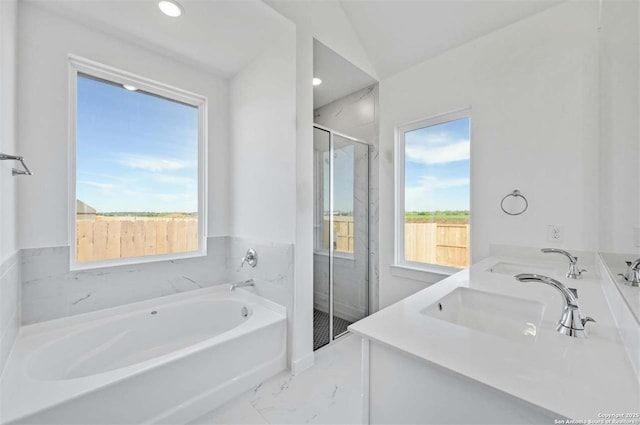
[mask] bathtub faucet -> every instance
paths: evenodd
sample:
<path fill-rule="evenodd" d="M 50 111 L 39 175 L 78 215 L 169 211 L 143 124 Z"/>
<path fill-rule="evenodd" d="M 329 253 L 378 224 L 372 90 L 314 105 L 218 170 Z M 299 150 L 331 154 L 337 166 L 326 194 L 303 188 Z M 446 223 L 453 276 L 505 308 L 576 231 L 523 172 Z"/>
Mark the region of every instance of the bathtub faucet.
<path fill-rule="evenodd" d="M 230 291 L 234 291 L 237 288 L 247 287 L 251 286 L 255 287 L 255 283 L 253 279 L 250 279 L 242 282 L 236 283 L 230 285 Z"/>

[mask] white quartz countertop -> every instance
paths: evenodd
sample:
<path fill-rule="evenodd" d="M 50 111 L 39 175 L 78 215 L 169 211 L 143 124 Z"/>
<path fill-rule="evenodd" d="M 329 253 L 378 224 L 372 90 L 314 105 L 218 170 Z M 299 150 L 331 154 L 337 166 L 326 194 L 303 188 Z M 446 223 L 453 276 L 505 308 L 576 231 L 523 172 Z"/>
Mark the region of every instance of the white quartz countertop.
<path fill-rule="evenodd" d="M 607 414 L 640 412 L 640 378 L 633 368 L 610 311 L 602 289 L 603 282 L 597 277 L 574 280 L 563 277 L 559 271 L 550 276 L 570 287 L 578 289 L 578 302 L 583 315 L 593 317 L 598 322 L 586 324 L 590 334 L 588 339 L 571 338 L 555 331 L 555 326 L 562 312 L 563 299 L 555 288 L 536 282 L 524 283 L 516 281 L 512 276 L 488 272 L 491 267 L 502 260 L 490 257 L 386 308 L 350 326 L 352 332 L 375 342 L 381 343 L 497 389 L 564 417 L 598 420 Z M 420 312 L 458 287 L 464 287 L 542 302 L 546 306 L 540 327 L 536 336 L 511 339 L 496 336 L 433 318 Z"/>

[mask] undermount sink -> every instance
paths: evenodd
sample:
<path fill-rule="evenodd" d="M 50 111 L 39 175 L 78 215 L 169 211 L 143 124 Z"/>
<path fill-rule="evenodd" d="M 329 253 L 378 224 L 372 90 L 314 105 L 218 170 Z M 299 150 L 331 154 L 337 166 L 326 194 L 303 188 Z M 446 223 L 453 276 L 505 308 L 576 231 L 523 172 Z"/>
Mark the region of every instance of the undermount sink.
<path fill-rule="evenodd" d="M 534 266 L 523 264 L 512 263 L 504 262 L 499 262 L 486 270 L 489 272 L 502 274 L 514 276 L 517 274 L 526 273 L 530 273 L 543 275 L 552 277 L 558 274 L 558 271 L 550 267 Z"/>
<path fill-rule="evenodd" d="M 461 287 L 454 290 L 433 304 L 420 312 L 427 316 L 478 331 L 502 337 L 509 338 L 535 337 L 539 329 L 544 311 L 545 305 L 539 302 Z"/>

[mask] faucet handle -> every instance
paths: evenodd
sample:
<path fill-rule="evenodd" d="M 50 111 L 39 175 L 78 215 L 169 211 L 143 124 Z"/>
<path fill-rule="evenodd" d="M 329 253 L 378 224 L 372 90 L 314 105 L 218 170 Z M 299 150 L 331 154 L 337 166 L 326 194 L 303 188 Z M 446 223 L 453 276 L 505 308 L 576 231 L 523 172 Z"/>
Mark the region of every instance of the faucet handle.
<path fill-rule="evenodd" d="M 597 323 L 597 321 L 591 317 L 587 316 L 587 317 L 581 319 L 582 324 L 583 326 L 588 322 L 592 322 Z"/>
<path fill-rule="evenodd" d="M 573 294 L 576 299 L 578 298 L 578 290 L 575 288 L 568 288 Z"/>
<path fill-rule="evenodd" d="M 256 250 L 252 248 L 248 249 L 245 255 L 241 260 L 241 264 L 240 268 L 243 268 L 244 264 L 246 263 L 250 266 L 254 268 L 256 267 L 258 260 L 258 256 Z"/>

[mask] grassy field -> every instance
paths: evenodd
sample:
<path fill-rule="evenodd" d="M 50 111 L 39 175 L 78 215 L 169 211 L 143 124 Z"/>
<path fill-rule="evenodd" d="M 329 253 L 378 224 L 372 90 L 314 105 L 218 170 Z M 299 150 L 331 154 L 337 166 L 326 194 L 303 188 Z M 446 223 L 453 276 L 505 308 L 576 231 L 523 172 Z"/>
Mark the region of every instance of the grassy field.
<path fill-rule="evenodd" d="M 184 218 L 197 217 L 197 212 L 192 213 L 176 212 L 161 213 L 153 212 L 106 212 L 96 214 L 100 216 L 111 217 L 142 217 L 165 218 Z"/>
<path fill-rule="evenodd" d="M 447 210 L 445 211 L 407 211 L 405 214 L 405 221 L 408 222 L 469 222 L 469 211 L 463 211 L 459 210 L 455 211 Z"/>

